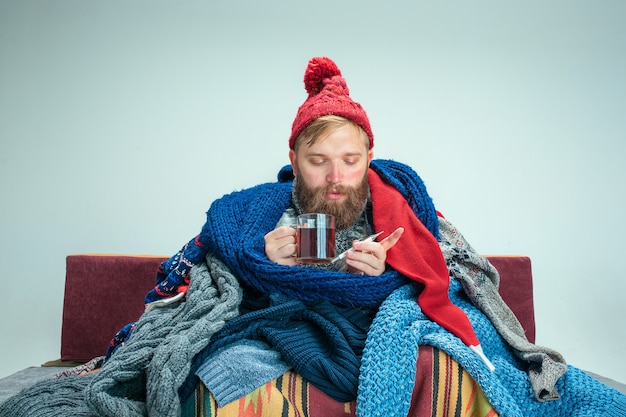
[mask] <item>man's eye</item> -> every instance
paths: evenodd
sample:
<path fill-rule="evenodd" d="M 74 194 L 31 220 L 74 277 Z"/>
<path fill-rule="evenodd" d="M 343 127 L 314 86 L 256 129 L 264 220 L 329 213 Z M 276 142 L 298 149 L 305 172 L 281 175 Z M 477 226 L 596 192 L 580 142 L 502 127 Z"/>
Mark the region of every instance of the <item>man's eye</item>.
<path fill-rule="evenodd" d="M 321 165 L 325 162 L 324 161 L 323 159 L 314 159 L 310 160 L 311 164 L 316 165 Z"/>

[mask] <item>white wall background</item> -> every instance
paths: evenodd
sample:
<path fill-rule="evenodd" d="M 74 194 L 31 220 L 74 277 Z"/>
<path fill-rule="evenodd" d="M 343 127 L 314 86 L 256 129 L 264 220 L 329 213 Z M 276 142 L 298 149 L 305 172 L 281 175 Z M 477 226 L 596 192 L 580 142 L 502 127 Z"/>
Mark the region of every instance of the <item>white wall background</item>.
<path fill-rule="evenodd" d="M 626 381 L 625 276 L 624 272 L 626 149 L 626 2 L 620 1 L 435 2 L 431 1 L 220 1 L 0 1 L 0 267 L 2 271 L 0 376 L 59 357 L 65 255 L 96 252 L 170 255 L 200 230 L 209 204 L 224 193 L 274 179 L 279 167 L 287 163 L 287 141 L 295 111 L 305 98 L 302 77 L 309 57 L 327 54 L 341 67 L 353 95 L 368 111 L 376 137 L 376 156 L 408 162 L 422 175 L 438 207 L 482 254 L 526 254 L 533 259 L 538 343 L 560 350 L 571 364 L 622 381 Z"/>

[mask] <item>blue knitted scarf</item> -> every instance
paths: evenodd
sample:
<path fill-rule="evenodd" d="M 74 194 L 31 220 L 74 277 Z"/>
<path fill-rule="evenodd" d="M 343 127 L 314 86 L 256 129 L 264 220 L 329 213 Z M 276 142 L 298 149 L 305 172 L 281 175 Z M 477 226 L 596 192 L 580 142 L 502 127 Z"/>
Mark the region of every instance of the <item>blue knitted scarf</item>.
<path fill-rule="evenodd" d="M 182 250 L 161 266 L 157 286 L 146 297 L 147 303 L 175 294 L 184 282 L 192 267 L 202 261 L 208 252 L 215 254 L 244 282 L 262 293 L 279 293 L 301 301 L 326 300 L 339 306 L 375 308 L 393 291 L 408 281 L 398 272 L 391 270 L 379 276 L 365 276 L 333 271 L 304 268 L 295 268 L 274 263 L 265 256 L 264 235 L 273 229 L 284 212 L 291 203 L 292 181 L 293 175 L 289 168 L 283 168 L 279 174 L 279 182 L 262 184 L 252 188 L 229 194 L 215 201 L 207 212 L 207 220 L 200 234 L 190 241 Z M 434 206 L 420 177 L 407 165 L 388 160 L 377 160 L 371 162 L 371 168 L 400 191 L 406 198 L 416 215 L 435 237 L 438 232 L 438 219 Z"/>

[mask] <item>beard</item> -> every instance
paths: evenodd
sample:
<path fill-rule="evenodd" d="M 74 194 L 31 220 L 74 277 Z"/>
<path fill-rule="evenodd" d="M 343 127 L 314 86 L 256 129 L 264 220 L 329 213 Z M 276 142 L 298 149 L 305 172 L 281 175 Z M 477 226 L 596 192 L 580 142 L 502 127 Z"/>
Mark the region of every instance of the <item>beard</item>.
<path fill-rule="evenodd" d="M 355 224 L 363 212 L 365 208 L 369 191 L 369 184 L 367 180 L 367 171 L 359 184 L 354 187 L 348 187 L 340 185 L 329 185 L 325 187 L 312 188 L 308 186 L 303 178 L 297 173 L 294 187 L 295 195 L 299 204 L 304 213 L 324 213 L 333 215 L 335 218 L 335 227 L 340 230 L 348 228 Z M 343 201 L 334 200 L 330 200 L 325 197 L 330 193 L 339 193 L 346 197 Z"/>

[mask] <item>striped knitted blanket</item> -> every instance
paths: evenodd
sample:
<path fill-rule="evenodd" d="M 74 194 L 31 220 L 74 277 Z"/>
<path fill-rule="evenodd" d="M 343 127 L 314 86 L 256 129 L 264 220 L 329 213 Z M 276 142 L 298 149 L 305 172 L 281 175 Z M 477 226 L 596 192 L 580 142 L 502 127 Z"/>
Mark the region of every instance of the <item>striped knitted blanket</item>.
<path fill-rule="evenodd" d="M 356 401 L 341 402 L 331 398 L 293 370 L 289 370 L 278 377 L 224 405 L 220 405 L 213 393 L 202 384 L 198 385 L 190 398 L 183 402 L 181 417 L 198 417 L 202 416 L 221 417 L 303 416 L 312 417 L 356 417 Z M 497 417 L 497 414 L 472 377 L 445 353 L 431 346 L 425 345 L 419 347 L 419 360 L 417 364 L 416 383 L 407 417 L 453 416 L 458 417 Z"/>

